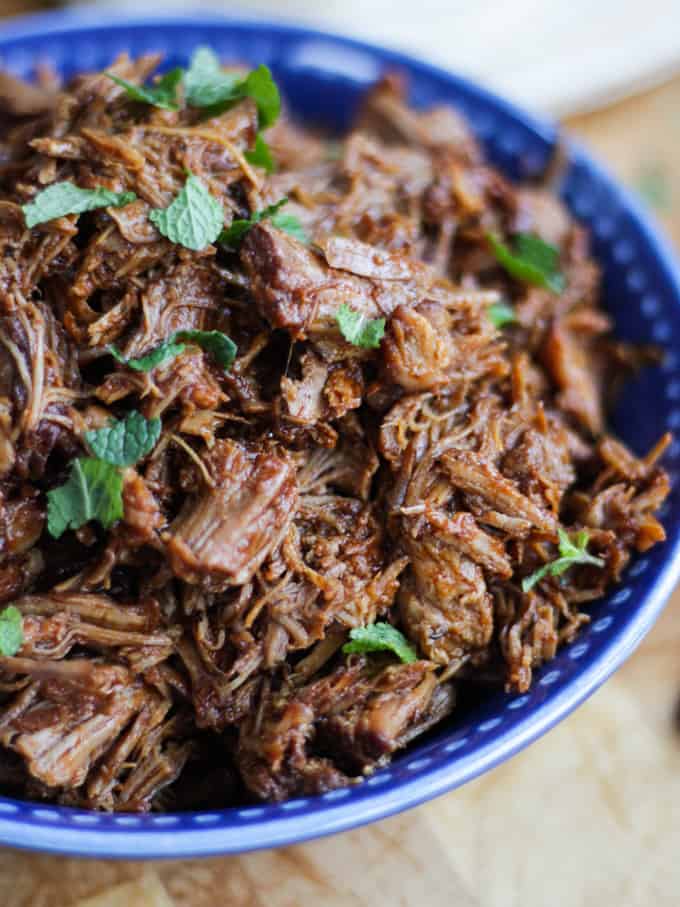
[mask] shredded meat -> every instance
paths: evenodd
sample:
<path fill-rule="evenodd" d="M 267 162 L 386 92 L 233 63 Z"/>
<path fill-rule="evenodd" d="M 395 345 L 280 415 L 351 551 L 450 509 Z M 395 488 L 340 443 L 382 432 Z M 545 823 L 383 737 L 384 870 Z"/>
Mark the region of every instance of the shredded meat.
<path fill-rule="evenodd" d="M 660 460 L 669 436 L 640 458 L 607 431 L 608 389 L 640 355 L 613 339 L 586 233 L 544 187 L 515 187 L 487 164 L 467 124 L 454 110 L 409 108 L 401 79 L 388 75 L 367 94 L 354 129 L 337 143 L 283 116 L 266 135 L 278 167 L 271 175 L 246 159 L 260 128 L 257 106 L 249 97 L 205 119 L 186 105 L 173 112 L 137 102 L 103 73 L 84 73 L 64 85 L 31 86 L 0 75 L 0 603 L 18 609 L 23 640 L 17 652 L 0 656 L 0 791 L 106 811 L 143 811 L 281 800 L 357 783 L 437 723 L 456 720 L 456 699 L 494 685 L 518 692 L 529 688 L 534 673 L 589 620 L 588 605 L 616 583 L 633 555 L 665 539 L 658 512 L 670 489 Z M 121 468 L 121 518 L 106 530 L 94 520 L 55 539 L 49 530 L 47 494 L 65 482 L 72 459 L 91 455 L 87 434 L 134 410 L 161 425 L 154 449 Z M 286 198 L 309 242 L 276 218 L 260 218 L 235 248 L 220 241 L 196 253 L 165 238 L 148 215 L 171 204 L 189 170 L 221 206 L 226 227 Z M 495 259 L 487 234 L 509 238 L 528 231 L 554 247 L 565 288 L 559 293 L 512 278 Z M 60 217 L 27 230 L 22 206 L 57 181 L 136 194 L 131 204 Z M 118 360 L 144 358 L 179 331 L 220 332 L 235 341 L 237 357 L 228 368 L 192 339 L 146 372 Z M 351 633 L 379 622 L 392 625 L 414 653 L 344 651 Z M 561 533 L 586 533 L 591 561 L 576 564 L 560 577 L 528 578 L 558 556 Z M 337 317 L 343 305 L 366 321 L 384 319 L 384 337 L 374 346 L 350 342 Z M 122 56 L 109 71 L 136 84 L 153 78 L 159 59 Z M 516 320 L 503 330 L 494 326 L 488 307 L 511 302 Z"/>
<path fill-rule="evenodd" d="M 167 533 L 167 547 L 171 567 L 176 576 L 189 583 L 206 581 L 217 590 L 231 586 L 241 586 L 249 581 L 268 555 L 278 546 L 285 535 L 296 506 L 297 492 L 293 465 L 283 457 L 260 450 L 250 451 L 232 442 L 222 441 L 217 444 L 207 457 L 217 465 L 212 481 L 196 500 L 190 498 Z"/>
<path fill-rule="evenodd" d="M 433 718 L 442 719 L 453 706 L 453 695 L 447 686 L 438 688 L 434 665 L 423 661 L 408 665 L 381 666 L 358 659 L 324 677 L 297 690 L 285 688 L 278 693 L 264 695 L 254 716 L 241 725 L 236 760 L 247 787 L 262 799 L 281 800 L 291 796 L 321 793 L 350 783 L 352 776 L 375 767 L 415 733 L 431 726 Z"/>

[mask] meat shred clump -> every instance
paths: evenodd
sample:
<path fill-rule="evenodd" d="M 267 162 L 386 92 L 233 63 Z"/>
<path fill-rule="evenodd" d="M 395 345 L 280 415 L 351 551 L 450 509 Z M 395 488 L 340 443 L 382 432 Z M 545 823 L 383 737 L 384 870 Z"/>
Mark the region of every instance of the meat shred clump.
<path fill-rule="evenodd" d="M 524 693 L 535 672 L 588 621 L 588 605 L 618 581 L 631 556 L 665 538 L 655 514 L 670 489 L 659 460 L 668 438 L 640 459 L 606 431 L 608 391 L 642 355 L 612 338 L 610 318 L 600 306 L 600 276 L 584 231 L 546 189 L 513 185 L 486 163 L 471 131 L 454 110 L 412 110 L 399 79 L 388 76 L 367 95 L 354 129 L 337 142 L 300 127 L 284 114 L 266 136 L 279 168 L 272 175 L 243 157 L 258 136 L 258 107 L 249 97 L 207 120 L 188 107 L 167 111 L 136 101 L 104 74 L 87 74 L 67 84 L 14 85 L 0 96 L 0 604 L 21 611 L 24 641 L 17 653 L 0 657 L 0 788 L 3 793 L 106 811 L 185 809 L 316 794 L 359 781 L 420 735 L 494 687 Z M 153 450 L 123 470 L 122 517 L 107 530 L 94 521 L 54 539 L 47 527 L 47 494 L 66 482 L 73 459 L 90 455 L 84 434 L 132 411 L 162 424 Z M 183 188 L 190 170 L 222 206 L 226 226 L 287 198 L 285 212 L 297 218 L 310 242 L 262 218 L 235 248 L 218 243 L 196 253 L 165 238 L 149 218 L 150 209 L 166 208 Z M 556 249 L 564 287 L 558 292 L 513 277 L 499 264 L 488 237 L 512 238 L 531 233 Z M 27 230 L 22 207 L 53 183 L 136 194 L 132 203 L 59 218 Z M 110 355 L 111 344 L 128 360 L 150 353 L 177 331 L 222 331 L 238 346 L 236 360 L 227 370 L 195 343 L 145 373 Z M 388 651 L 344 654 L 351 630 L 389 622 L 407 638 L 418 659 L 403 663 Z M 559 535 L 582 533 L 595 563 L 579 563 L 529 584 L 531 574 L 559 558 Z M 349 343 L 337 320 L 341 307 L 386 325 L 379 346 Z M 121 57 L 110 71 L 139 85 L 151 77 L 159 60 Z M 501 301 L 512 308 L 512 323 L 497 328 L 489 311 Z"/>

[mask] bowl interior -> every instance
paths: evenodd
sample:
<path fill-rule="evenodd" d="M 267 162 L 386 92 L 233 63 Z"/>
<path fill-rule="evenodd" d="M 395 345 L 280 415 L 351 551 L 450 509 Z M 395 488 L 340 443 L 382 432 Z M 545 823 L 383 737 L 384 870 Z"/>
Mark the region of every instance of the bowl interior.
<path fill-rule="evenodd" d="M 654 621 L 677 577 L 679 560 L 680 489 L 676 486 L 662 512 L 669 540 L 634 562 L 613 594 L 592 606 L 592 622 L 573 643 L 540 671 L 526 696 L 493 695 L 434 733 L 359 786 L 274 806 L 258 806 L 224 811 L 146 816 L 108 816 L 0 798 L 0 843 L 83 855 L 140 858 L 238 852 L 260 847 L 282 845 L 352 827 L 418 803 L 466 781 L 497 764 L 552 726 L 587 696 L 625 659 Z M 556 131 L 461 79 L 395 53 L 298 28 L 206 18 L 126 23 L 106 22 L 86 16 L 57 14 L 11 25 L 0 31 L 0 66 L 24 77 L 32 75 L 36 62 L 48 61 L 65 75 L 108 65 L 118 52 L 163 52 L 168 66 L 185 64 L 194 46 L 209 43 L 223 58 L 270 65 L 293 111 L 299 117 L 338 131 L 348 127 L 364 91 L 383 71 L 396 68 L 408 73 L 415 104 L 452 103 L 468 118 L 490 161 L 513 179 L 538 177 L 547 166 L 557 139 Z M 575 145 L 561 191 L 573 214 L 591 229 L 594 252 L 603 269 L 605 304 L 614 317 L 620 337 L 665 348 L 665 361 L 628 384 L 614 414 L 614 429 L 640 454 L 666 431 L 680 428 L 680 284 L 671 253 L 630 197 Z M 672 444 L 665 461 L 673 478 L 678 471 L 680 444 Z"/>

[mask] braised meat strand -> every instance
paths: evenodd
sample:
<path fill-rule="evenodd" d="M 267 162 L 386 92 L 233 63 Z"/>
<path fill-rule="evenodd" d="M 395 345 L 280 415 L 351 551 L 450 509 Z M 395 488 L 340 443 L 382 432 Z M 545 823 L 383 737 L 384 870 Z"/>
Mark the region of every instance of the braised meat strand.
<path fill-rule="evenodd" d="M 584 231 L 546 188 L 512 184 L 486 163 L 472 132 L 454 109 L 413 110 L 402 79 L 389 74 L 366 95 L 354 130 L 337 139 L 299 124 L 284 109 L 268 68 L 227 67 L 202 47 L 188 67 L 157 76 L 158 57 L 118 58 L 107 71 L 27 86 L 0 75 L 0 789 L 4 794 L 106 811 L 158 811 L 281 800 L 357 783 L 421 736 L 491 689 L 525 692 L 537 670 L 589 620 L 589 605 L 616 583 L 633 555 L 665 539 L 657 513 L 670 488 L 661 460 L 669 436 L 639 457 L 606 430 L 610 392 L 647 354 L 614 340 L 612 320 L 600 306 L 600 276 Z"/>

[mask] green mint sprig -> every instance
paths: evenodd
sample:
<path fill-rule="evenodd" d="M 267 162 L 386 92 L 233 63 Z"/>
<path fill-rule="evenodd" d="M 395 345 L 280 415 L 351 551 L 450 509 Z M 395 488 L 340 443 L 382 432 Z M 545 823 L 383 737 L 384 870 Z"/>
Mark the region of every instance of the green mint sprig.
<path fill-rule="evenodd" d="M 136 195 L 132 192 L 113 192 L 103 188 L 83 189 L 70 182 L 59 182 L 51 185 L 36 195 L 32 201 L 22 206 L 27 227 L 31 229 L 39 224 L 72 214 L 79 214 L 107 207 L 122 207 L 136 200 Z"/>
<path fill-rule="evenodd" d="M 347 304 L 343 303 L 336 314 L 336 319 L 342 335 L 352 345 L 367 349 L 373 349 L 378 348 L 384 335 L 385 325 L 385 318 L 369 319 L 365 315 L 350 308 Z"/>
<path fill-rule="evenodd" d="M 559 270 L 559 251 L 536 235 L 527 233 L 515 236 L 515 248 L 512 249 L 493 234 L 487 234 L 487 239 L 498 262 L 511 276 L 520 281 L 548 289 L 555 293 L 561 293 L 565 287 L 565 279 Z"/>
<path fill-rule="evenodd" d="M 403 663 L 414 663 L 417 659 L 417 654 L 414 648 L 408 641 L 401 632 L 390 624 L 385 622 L 380 622 L 367 626 L 350 630 L 350 642 L 345 643 L 342 650 L 346 654 L 361 654 L 382 651 L 390 651 L 398 657 Z"/>
<path fill-rule="evenodd" d="M 559 544 L 558 549 L 559 557 L 541 567 L 522 580 L 522 589 L 525 593 L 529 591 L 547 575 L 554 576 L 560 576 L 574 565 L 588 564 L 599 567 L 604 567 L 604 560 L 587 553 L 589 538 L 588 530 L 579 530 L 572 540 L 565 530 L 560 527 L 558 531 Z"/>

